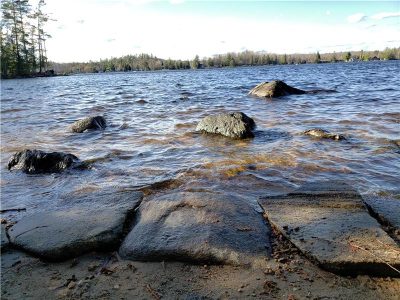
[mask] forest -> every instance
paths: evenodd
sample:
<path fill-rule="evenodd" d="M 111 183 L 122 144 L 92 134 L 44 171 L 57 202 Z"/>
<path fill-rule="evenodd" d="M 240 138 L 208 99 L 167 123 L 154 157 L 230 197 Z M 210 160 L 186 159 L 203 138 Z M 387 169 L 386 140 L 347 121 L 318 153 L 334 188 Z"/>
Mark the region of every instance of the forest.
<path fill-rule="evenodd" d="M 262 51 L 258 52 L 252 51 L 245 51 L 238 53 L 231 53 L 216 55 L 207 58 L 207 57 L 200 59 L 198 55 L 192 60 L 182 60 L 162 59 L 155 56 L 146 54 L 132 55 L 128 55 L 116 58 L 111 58 L 98 61 L 91 61 L 83 63 L 78 62 L 70 63 L 60 63 L 50 62 L 49 64 L 54 71 L 59 74 L 80 73 L 114 72 L 135 71 L 164 70 L 212 68 L 246 66 L 289 64 L 324 63 L 332 62 L 349 61 L 388 60 L 400 59 L 400 47 L 398 48 L 387 48 L 382 51 L 355 51 L 349 52 L 327 53 L 320 54 L 319 52 L 310 54 L 273 54 Z"/>
<path fill-rule="evenodd" d="M 1 0 L 2 15 L 0 36 L 1 48 L 1 78 L 9 78 L 35 76 L 42 76 L 46 75 L 47 67 L 46 40 L 51 37 L 44 30 L 45 25 L 50 19 L 48 15 L 44 12 L 45 0 L 39 0 L 37 6 L 33 8 L 30 4 L 28 0 Z"/>
<path fill-rule="evenodd" d="M 291 54 L 275 54 L 264 51 L 245 51 L 237 53 L 216 54 L 211 57 L 199 58 L 198 54 L 191 60 L 182 60 L 164 59 L 148 54 L 137 54 L 85 62 L 60 63 L 48 61 L 47 55 L 46 42 L 51 37 L 45 30 L 46 22 L 53 21 L 45 11 L 45 0 L 39 0 L 36 7 L 32 7 L 28 0 L 2 0 L 1 4 L 2 14 L 0 35 L 1 51 L 1 78 L 15 78 L 60 75 L 79 73 L 115 72 L 161 70 L 215 68 L 226 67 L 289 64 L 324 63 L 330 62 L 351 61 L 385 60 L 400 59 L 400 48 L 387 48 L 382 51 L 359 51 L 331 53 Z"/>

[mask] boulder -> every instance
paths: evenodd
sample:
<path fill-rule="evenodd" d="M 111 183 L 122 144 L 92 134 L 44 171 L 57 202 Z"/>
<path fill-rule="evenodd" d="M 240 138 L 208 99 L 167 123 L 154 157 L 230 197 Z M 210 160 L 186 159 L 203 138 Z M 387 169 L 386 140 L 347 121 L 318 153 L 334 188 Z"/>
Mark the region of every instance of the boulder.
<path fill-rule="evenodd" d="M 108 194 L 99 202 L 92 198 L 92 205 L 83 205 L 81 201 L 77 200 L 75 205 L 65 209 L 61 210 L 46 212 L 39 212 L 23 218 L 9 230 L 10 242 L 16 247 L 50 261 L 60 261 L 75 257 L 91 251 L 103 251 L 112 250 L 118 247 L 123 236 L 123 232 L 130 215 L 142 200 L 142 192 L 121 192 L 114 194 Z M 100 202 L 109 203 L 109 206 L 100 205 Z"/>
<path fill-rule="evenodd" d="M 105 129 L 107 125 L 106 124 L 106 120 L 101 116 L 96 116 L 94 117 L 88 117 L 77 121 L 71 125 L 71 128 L 72 132 L 81 133 L 87 130 Z"/>
<path fill-rule="evenodd" d="M 59 152 L 52 152 L 48 153 L 43 151 L 37 150 L 31 150 L 27 149 L 22 151 L 15 153 L 10 159 L 8 163 L 8 169 L 19 169 L 26 173 L 30 174 L 41 173 L 50 173 L 59 172 L 71 167 L 83 167 L 84 163 L 79 160 L 76 156 L 71 154 Z"/>
<path fill-rule="evenodd" d="M 0 248 L 1 250 L 5 249 L 8 245 L 9 244 L 9 240 L 8 240 L 6 232 L 6 228 L 5 224 L 1 224 L 1 241 Z"/>
<path fill-rule="evenodd" d="M 310 136 L 317 138 L 331 139 L 334 140 L 346 140 L 345 136 L 335 133 L 331 133 L 325 130 L 318 128 L 315 128 L 311 129 L 304 131 L 304 134 Z"/>
<path fill-rule="evenodd" d="M 290 95 L 295 94 L 304 94 L 307 92 L 302 90 L 292 87 L 288 85 L 285 82 L 278 80 L 277 81 L 265 82 L 258 85 L 252 89 L 250 90 L 249 95 L 252 95 L 260 97 L 275 98 L 277 97 Z"/>
<path fill-rule="evenodd" d="M 269 230 L 262 217 L 262 210 L 256 203 L 252 205 L 244 199 L 229 195 L 217 194 L 206 192 L 183 192 L 168 194 L 141 204 L 136 217 L 136 224 L 123 242 L 119 252 L 122 257 L 129 259 L 144 261 L 161 261 L 168 260 L 185 261 L 197 263 L 210 263 L 240 265 L 262 265 L 269 256 L 271 247 L 269 239 Z"/>
<path fill-rule="evenodd" d="M 237 139 L 242 139 L 252 137 L 254 136 L 251 130 L 255 128 L 255 123 L 253 119 L 241 112 L 234 112 L 232 113 L 220 114 L 206 117 L 199 122 L 196 128 L 196 131 L 207 132 L 205 133 L 221 134 L 221 135 Z"/>
<path fill-rule="evenodd" d="M 354 276 L 358 274 L 363 274 L 383 276 L 400 276 L 390 265 L 396 268 L 400 268 L 400 249 L 396 242 L 382 229 L 377 221 L 369 215 L 361 197 L 354 189 L 342 182 L 317 182 L 305 186 L 295 192 L 280 196 L 268 197 L 260 200 L 260 204 L 264 208 L 266 216 L 272 225 L 287 238 L 303 253 L 325 269 L 338 274 Z"/>

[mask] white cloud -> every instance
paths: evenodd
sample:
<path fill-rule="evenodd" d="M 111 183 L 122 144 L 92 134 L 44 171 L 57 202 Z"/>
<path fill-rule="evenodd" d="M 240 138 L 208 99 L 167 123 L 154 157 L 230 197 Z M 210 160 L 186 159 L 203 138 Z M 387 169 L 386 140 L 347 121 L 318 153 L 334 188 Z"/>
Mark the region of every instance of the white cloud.
<path fill-rule="evenodd" d="M 366 19 L 366 15 L 362 13 L 357 13 L 352 15 L 351 15 L 347 17 L 347 21 L 350 23 L 358 23 Z"/>
<path fill-rule="evenodd" d="M 329 10 L 327 10 L 326 12 L 326 16 L 327 14 L 328 16 L 331 15 L 331 11 Z"/>
<path fill-rule="evenodd" d="M 176 5 L 177 4 L 181 4 L 185 2 L 185 0 L 170 0 L 169 2 L 172 4 Z"/>
<path fill-rule="evenodd" d="M 386 18 L 399 17 L 400 17 L 400 12 L 381 12 L 383 13 L 379 13 L 371 16 L 372 19 L 377 20 L 381 20 Z"/>

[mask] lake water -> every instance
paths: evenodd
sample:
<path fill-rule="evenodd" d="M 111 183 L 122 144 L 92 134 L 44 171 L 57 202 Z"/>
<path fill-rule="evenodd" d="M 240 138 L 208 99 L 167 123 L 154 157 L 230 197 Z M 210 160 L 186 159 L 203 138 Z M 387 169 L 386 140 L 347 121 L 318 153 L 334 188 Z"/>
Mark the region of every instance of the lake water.
<path fill-rule="evenodd" d="M 363 194 L 396 195 L 400 194 L 400 148 L 392 141 L 400 139 L 400 63 L 396 61 L 381 62 L 323 64 L 319 65 L 295 65 L 196 70 L 93 74 L 62 77 L 7 80 L 1 82 L 1 199 L 3 208 L 26 207 L 27 213 L 67 205 L 70 198 L 111 187 L 133 189 L 146 187 L 183 190 L 202 189 L 237 193 L 252 201 L 263 195 L 271 195 L 289 191 L 307 181 L 336 179 L 345 180 Z M 13 153 L 25 148 L 69 152 L 84 160 L 93 159 L 92 169 L 83 171 L 69 171 L 59 174 L 27 175 L 17 171 L 10 172 L 6 169 L 7 161 Z M 195 133 L 196 124 L 205 116 L 229 111 L 242 111 L 254 119 L 257 125 L 254 138 L 240 141 L 217 136 L 209 136 Z M 259 82 L 282 79 L 288 84 L 303 89 L 332 89 L 338 92 L 287 96 L 279 99 L 261 99 L 248 96 L 248 91 Z M 109 124 L 106 130 L 75 134 L 68 131 L 68 127 L 75 121 L 90 115 L 104 115 Z M 317 140 L 301 134 L 305 129 L 317 127 L 347 135 L 348 141 Z"/>

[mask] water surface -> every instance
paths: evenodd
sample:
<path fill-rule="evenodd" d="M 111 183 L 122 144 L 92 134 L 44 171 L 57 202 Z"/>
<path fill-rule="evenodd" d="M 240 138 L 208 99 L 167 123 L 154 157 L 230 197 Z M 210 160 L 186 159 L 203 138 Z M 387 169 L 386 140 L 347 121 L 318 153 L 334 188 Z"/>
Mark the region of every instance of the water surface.
<path fill-rule="evenodd" d="M 66 196 L 77 195 L 112 187 L 139 189 L 161 181 L 170 180 L 176 189 L 201 188 L 238 193 L 252 200 L 261 195 L 270 195 L 285 192 L 311 180 L 345 180 L 365 195 L 376 193 L 393 195 L 400 194 L 400 149 L 391 141 L 400 139 L 400 62 L 345 63 L 312 65 L 295 65 L 196 70 L 94 74 L 63 77 L 7 80 L 1 82 L 1 199 L 3 208 L 26 207 L 29 212 L 66 205 Z M 69 152 L 84 160 L 94 159 L 91 170 L 66 172 L 59 174 L 27 175 L 17 171 L 9 172 L 6 168 L 7 161 L 14 152 L 25 148 Z M 228 111 L 241 111 L 255 119 L 257 126 L 254 139 L 238 141 L 216 136 L 208 136 L 195 133 L 196 123 L 205 116 Z M 331 89 L 337 92 L 288 96 L 280 99 L 261 99 L 248 96 L 248 91 L 259 82 L 280 79 L 293 86 L 303 89 Z M 68 128 L 74 121 L 90 115 L 104 115 L 110 125 L 106 130 L 76 134 L 69 132 Z M 347 141 L 316 140 L 301 134 L 305 129 L 319 127 L 346 135 Z"/>

